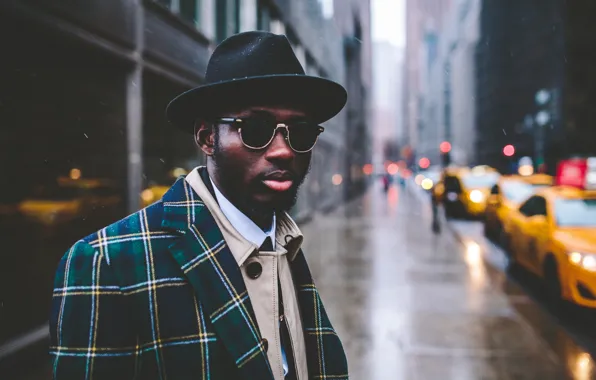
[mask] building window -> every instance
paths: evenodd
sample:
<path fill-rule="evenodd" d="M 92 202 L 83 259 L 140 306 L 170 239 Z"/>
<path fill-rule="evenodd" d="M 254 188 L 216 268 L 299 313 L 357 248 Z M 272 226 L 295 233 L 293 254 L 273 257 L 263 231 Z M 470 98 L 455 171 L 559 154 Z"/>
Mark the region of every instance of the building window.
<path fill-rule="evenodd" d="M 216 36 L 219 43 L 233 34 L 238 33 L 240 29 L 240 0 L 218 0 L 217 2 L 216 15 L 217 24 L 216 27 Z"/>
<path fill-rule="evenodd" d="M 271 18 L 270 11 L 268 6 L 264 0 L 259 0 L 258 4 L 257 21 L 257 26 L 258 30 L 266 31 L 270 31 L 270 26 Z"/>
<path fill-rule="evenodd" d="M 185 21 L 193 25 L 195 28 L 204 32 L 208 31 L 210 25 L 205 22 L 207 17 L 209 17 L 209 11 L 211 6 L 210 2 L 214 0 L 153 0 L 158 4 L 167 9 L 172 13 L 177 15 Z M 208 12 L 203 16 L 203 11 Z"/>
<path fill-rule="evenodd" d="M 199 11 L 200 7 L 199 0 L 179 0 L 179 12 L 181 17 L 185 20 L 189 22 L 198 27 L 200 18 Z"/>

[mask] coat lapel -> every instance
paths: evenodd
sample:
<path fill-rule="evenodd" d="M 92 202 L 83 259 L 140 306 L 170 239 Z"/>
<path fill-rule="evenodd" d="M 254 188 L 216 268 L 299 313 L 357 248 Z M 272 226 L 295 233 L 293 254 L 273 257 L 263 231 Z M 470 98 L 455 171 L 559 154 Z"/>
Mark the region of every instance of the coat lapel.
<path fill-rule="evenodd" d="M 234 360 L 243 378 L 250 379 L 274 379 L 261 336 L 257 326 L 255 314 L 238 265 L 226 244 L 222 234 L 208 209 L 186 181 L 181 177 L 163 197 L 164 213 L 162 227 L 177 231 L 182 235 L 169 248 L 174 258 L 192 286 L 209 317 L 218 336 Z"/>
<path fill-rule="evenodd" d="M 301 249 L 291 263 L 291 269 L 298 296 L 298 300 L 302 318 L 309 374 L 309 379 L 348 379 L 348 373 L 347 360 L 340 340 L 331 324 L 314 283 L 302 250 Z"/>

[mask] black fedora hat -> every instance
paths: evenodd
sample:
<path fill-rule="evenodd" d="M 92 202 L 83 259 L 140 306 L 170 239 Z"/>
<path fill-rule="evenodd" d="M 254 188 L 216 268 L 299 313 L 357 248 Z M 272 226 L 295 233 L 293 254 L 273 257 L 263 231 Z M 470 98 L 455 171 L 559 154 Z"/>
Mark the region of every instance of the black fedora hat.
<path fill-rule="evenodd" d="M 185 131 L 192 133 L 195 120 L 199 118 L 217 117 L 219 112 L 245 106 L 287 106 L 303 111 L 315 123 L 322 123 L 330 119 L 342 110 L 347 100 L 347 93 L 343 86 L 333 81 L 318 77 L 306 75 L 286 36 L 259 31 L 252 31 L 234 35 L 221 42 L 214 51 L 208 63 L 204 84 L 181 94 L 171 101 L 166 110 L 167 117 L 170 122 Z"/>

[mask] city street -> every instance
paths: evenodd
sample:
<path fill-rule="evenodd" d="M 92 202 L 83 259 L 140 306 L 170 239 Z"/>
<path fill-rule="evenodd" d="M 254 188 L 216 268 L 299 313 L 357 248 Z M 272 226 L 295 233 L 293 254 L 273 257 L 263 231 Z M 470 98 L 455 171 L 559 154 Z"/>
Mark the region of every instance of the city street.
<path fill-rule="evenodd" d="M 306 237 L 304 249 L 332 322 L 342 338 L 348 354 L 351 379 L 396 379 L 419 380 L 450 379 L 464 380 L 471 379 L 574 379 L 581 380 L 594 378 L 594 363 L 590 353 L 596 352 L 596 335 L 581 313 L 570 315 L 553 315 L 540 295 L 539 287 L 527 276 L 517 274 L 512 281 L 506 274 L 506 260 L 502 250 L 483 238 L 481 223 L 470 221 L 443 221 L 443 231 L 439 236 L 430 233 L 430 208 L 423 193 L 413 186 L 401 189 L 393 185 L 387 194 L 378 186 L 373 186 L 367 194 L 327 215 L 319 215 L 301 227 Z M 38 366 L 32 373 L 16 375 L 15 379 L 40 380 L 50 378 L 50 367 L 46 364 Z"/>
<path fill-rule="evenodd" d="M 374 187 L 366 196 L 327 216 L 319 217 L 305 227 L 307 256 L 327 309 L 348 353 L 351 379 L 516 379 L 593 379 L 593 358 L 576 341 L 588 348 L 595 340 L 588 337 L 586 332 L 575 331 L 559 326 L 559 321 L 514 281 L 509 280 L 504 272 L 504 256 L 483 242 L 478 222 L 457 222 L 444 225 L 441 236 L 431 234 L 430 207 L 422 202 L 426 199 L 413 186 L 399 191 L 394 185 L 386 195 L 380 187 Z"/>

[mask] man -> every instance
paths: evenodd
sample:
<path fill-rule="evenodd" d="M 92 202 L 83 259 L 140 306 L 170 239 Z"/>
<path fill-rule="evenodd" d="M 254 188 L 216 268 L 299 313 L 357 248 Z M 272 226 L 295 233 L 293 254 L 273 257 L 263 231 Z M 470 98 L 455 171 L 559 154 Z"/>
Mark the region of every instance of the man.
<path fill-rule="evenodd" d="M 263 32 L 248 32 L 229 37 L 216 48 L 209 62 L 204 85 L 176 97 L 166 109 L 171 123 L 192 134 L 207 157 L 207 166 L 198 168 L 176 182 L 162 200 L 75 243 L 61 261 L 57 271 L 50 322 L 54 379 L 300 379 L 347 379 L 347 362 L 340 340 L 332 328 L 300 248 L 303 236 L 286 211 L 294 204 L 298 188 L 308 171 L 312 150 L 323 128 L 318 125 L 334 116 L 344 107 L 347 96 L 344 87 L 325 79 L 306 76 L 286 37 Z"/>

